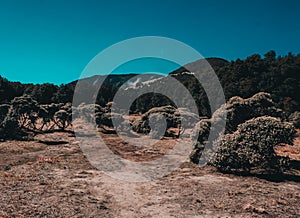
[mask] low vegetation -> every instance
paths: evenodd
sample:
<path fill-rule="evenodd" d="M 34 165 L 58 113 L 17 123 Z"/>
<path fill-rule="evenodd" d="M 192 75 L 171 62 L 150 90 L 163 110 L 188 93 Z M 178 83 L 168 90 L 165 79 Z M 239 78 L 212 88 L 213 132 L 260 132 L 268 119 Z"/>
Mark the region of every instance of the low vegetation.
<path fill-rule="evenodd" d="M 41 133 L 48 132 L 52 130 L 64 130 L 71 125 L 72 115 L 72 108 L 70 103 L 64 104 L 57 104 L 53 103 L 48 105 L 39 105 L 32 97 L 28 95 L 23 96 L 14 98 L 9 105 L 7 104 L 0 105 L 0 117 L 2 118 L 0 121 L 0 137 L 3 139 L 11 139 L 28 140 L 30 136 L 37 133 Z"/>
<path fill-rule="evenodd" d="M 239 125 L 234 133 L 227 134 L 222 138 L 220 139 L 220 143 L 217 151 L 211 163 L 213 165 L 222 171 L 231 172 L 239 171 L 246 172 L 250 172 L 251 169 L 262 170 L 268 172 L 281 173 L 288 168 L 288 158 L 279 157 L 275 154 L 274 147 L 281 143 L 291 144 L 295 133 L 295 129 L 291 123 L 283 122 L 278 118 L 263 116 L 261 117 L 253 118 Z"/>
<path fill-rule="evenodd" d="M 142 97 L 135 100 L 130 109 L 130 114 L 140 114 L 137 119 L 128 121 L 126 116 L 121 115 L 122 107 L 117 111 L 111 111 L 113 97 L 117 90 L 130 78 L 135 75 L 112 75 L 106 78 L 101 88 L 95 104 L 86 104 L 82 98 L 75 106 L 71 104 L 76 82 L 58 86 L 50 84 L 35 85 L 12 82 L 0 77 L 0 139 L 4 140 L 8 139 L 29 140 L 33 134 L 55 131 L 65 131 L 71 128 L 72 118 L 81 117 L 89 121 L 95 121 L 99 128 L 119 130 L 125 133 L 134 131 L 139 134 L 149 134 L 153 138 L 158 138 L 170 135 L 168 131 L 163 132 L 164 127 L 178 129 L 177 138 L 185 128 L 193 128 L 196 124 L 197 130 L 193 136 L 196 142 L 190 157 L 192 162 L 198 163 L 208 139 L 212 124 L 218 124 L 225 110 L 227 114 L 225 135 L 219 138 L 220 147 L 209 163 L 224 171 L 243 171 L 248 172 L 256 168 L 261 168 L 278 172 L 283 171 L 288 161 L 275 157 L 274 146 L 280 143 L 291 143 L 294 133 L 294 128 L 300 128 L 300 101 L 298 93 L 300 92 L 299 78 L 300 64 L 300 55 L 289 54 L 283 57 L 276 57 L 275 51 L 271 51 L 262 56 L 255 54 L 245 59 L 228 62 L 221 59 L 209 59 L 224 89 L 227 104 L 215 111 L 210 111 L 208 100 L 203 89 L 195 77 L 194 72 L 188 73 L 188 69 L 183 67 L 171 73 L 167 76 L 154 80 L 151 84 L 151 88 L 164 86 L 167 77 L 175 78 L 183 84 L 190 92 L 196 102 L 201 119 L 195 114 L 184 108 L 176 108 L 173 102 L 167 98 L 162 99 L 161 95 L 153 93 Z M 135 88 L 142 88 L 143 82 L 136 87 L 128 88 L 126 93 L 135 92 Z M 94 83 L 86 79 L 87 87 Z M 168 90 L 179 96 L 178 90 Z M 187 102 L 187 99 L 179 99 L 183 102 Z M 182 126 L 183 120 L 186 126 Z M 113 121 L 118 124 L 116 127 Z"/>
<path fill-rule="evenodd" d="M 271 98 L 270 94 L 262 92 L 254 95 L 250 98 L 246 99 L 239 97 L 234 97 L 228 100 L 227 104 L 215 112 L 212 119 L 202 119 L 197 125 L 199 134 L 193 151 L 190 157 L 192 162 L 198 163 L 200 159 L 208 139 L 212 124 L 215 124 L 219 122 L 220 113 L 227 112 L 227 122 L 224 135 L 219 137 L 213 144 L 217 145 L 216 153 L 210 161 L 210 164 L 215 166 L 222 171 L 250 172 L 251 169 L 262 169 L 271 172 L 281 172 L 288 167 L 287 159 L 277 157 L 274 150 L 274 146 L 282 143 L 287 144 L 291 144 L 295 133 L 295 129 L 294 124 L 282 121 L 284 114 L 281 109 L 276 108 L 275 104 Z"/>

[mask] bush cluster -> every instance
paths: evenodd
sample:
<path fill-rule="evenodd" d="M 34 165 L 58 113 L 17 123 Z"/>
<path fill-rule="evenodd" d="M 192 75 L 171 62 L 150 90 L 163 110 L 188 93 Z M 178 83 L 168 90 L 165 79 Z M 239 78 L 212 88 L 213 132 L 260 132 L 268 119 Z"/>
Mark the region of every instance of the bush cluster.
<path fill-rule="evenodd" d="M 282 158 L 277 156 L 274 151 L 274 146 L 280 143 L 292 143 L 292 140 L 295 133 L 295 129 L 291 123 L 283 122 L 278 118 L 263 116 L 251 119 L 242 124 L 238 125 L 237 129 L 234 133 L 225 135 L 220 141 L 219 147 L 211 163 L 219 169 L 223 171 L 233 171 L 240 170 L 244 172 L 249 172 L 250 170 L 255 168 L 262 169 L 269 171 L 275 170 L 277 172 L 282 172 L 286 167 L 287 169 L 286 161 L 282 161 Z"/>
<path fill-rule="evenodd" d="M 0 105 L 0 137 L 3 139 L 27 139 L 30 133 L 45 132 L 56 129 L 64 130 L 71 125 L 72 112 L 72 108 L 70 103 L 64 104 L 59 104 L 39 105 L 30 95 L 24 95 L 20 97 L 16 97 L 8 104 L 4 104 Z"/>
<path fill-rule="evenodd" d="M 166 105 L 168 106 L 156 107 L 155 107 L 151 109 L 147 112 L 142 115 L 140 120 L 136 120 L 132 125 L 133 130 L 139 133 L 141 133 L 148 134 L 151 130 L 149 123 L 150 117 L 154 119 L 161 120 L 162 118 L 165 119 L 166 123 L 166 127 L 167 129 L 172 127 L 175 128 L 182 124 L 182 120 L 184 120 L 186 125 L 185 127 L 192 127 L 196 124 L 199 119 L 198 115 L 195 114 L 188 111 L 187 109 L 183 108 L 176 108 L 170 105 Z"/>
<path fill-rule="evenodd" d="M 194 132 L 193 139 L 197 141 L 190 156 L 191 162 L 198 163 L 208 139 L 211 128 L 213 122 L 216 127 L 223 112 L 227 112 L 227 118 L 226 122 L 225 135 L 217 140 L 214 144 L 220 143 L 216 154 L 210 163 L 222 170 L 226 171 L 236 169 L 247 171 L 254 167 L 261 167 L 265 169 L 271 168 L 275 169 L 279 169 L 282 162 L 277 159 L 273 147 L 280 143 L 290 143 L 294 133 L 294 127 L 289 123 L 284 123 L 281 119 L 282 111 L 276 107 L 271 98 L 270 94 L 262 92 L 256 94 L 250 98 L 246 99 L 239 97 L 233 97 L 224 105 L 214 113 L 211 119 L 202 119 L 197 125 L 196 132 Z M 215 129 L 214 131 L 219 131 Z M 194 133 L 199 133 L 198 135 Z"/>

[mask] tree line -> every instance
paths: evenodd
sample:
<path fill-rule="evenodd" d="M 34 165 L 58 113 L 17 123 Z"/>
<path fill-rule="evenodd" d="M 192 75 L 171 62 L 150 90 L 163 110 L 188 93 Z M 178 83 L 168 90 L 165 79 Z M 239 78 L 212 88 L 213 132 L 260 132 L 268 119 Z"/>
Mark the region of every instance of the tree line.
<path fill-rule="evenodd" d="M 285 56 L 276 56 L 275 51 L 270 51 L 263 56 L 256 54 L 250 56 L 244 60 L 239 59 L 230 62 L 212 58 L 209 61 L 214 69 L 220 81 L 225 93 L 226 100 L 234 96 L 239 96 L 247 98 L 261 91 L 270 93 L 272 97 L 279 107 L 290 113 L 300 110 L 300 96 L 297 94 L 300 93 L 300 55 L 294 55 L 290 53 Z M 16 97 L 28 94 L 36 101 L 40 104 L 61 103 L 72 102 L 73 95 L 77 81 L 67 84 L 63 84 L 59 86 L 47 83 L 35 85 L 33 84 L 24 84 L 17 82 L 10 82 L 6 79 L 0 76 L 0 104 L 7 104 Z M 211 115 L 208 101 L 205 92 L 197 80 L 193 75 L 183 74 L 188 70 L 182 67 L 168 75 L 178 80 L 190 91 L 198 106 L 200 115 L 209 116 Z M 96 103 L 103 106 L 112 101 L 115 94 L 120 86 L 134 75 L 110 75 L 103 84 L 98 94 Z M 136 99 L 131 108 L 131 113 L 145 112 L 154 107 L 166 105 L 175 105 L 172 101 L 158 94 L 148 94 Z M 154 82 L 150 86 L 162 86 L 164 80 L 159 80 L 160 84 Z M 88 82 L 86 86 L 92 86 Z"/>

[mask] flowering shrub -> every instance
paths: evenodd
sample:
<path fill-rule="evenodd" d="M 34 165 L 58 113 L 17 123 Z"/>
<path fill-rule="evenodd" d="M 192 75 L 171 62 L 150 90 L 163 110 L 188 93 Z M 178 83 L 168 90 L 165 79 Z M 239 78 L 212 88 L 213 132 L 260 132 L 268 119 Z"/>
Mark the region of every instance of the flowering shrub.
<path fill-rule="evenodd" d="M 185 108 L 178 108 L 178 109 L 172 106 L 169 105 L 167 106 L 156 107 L 151 109 L 147 112 L 143 114 L 140 120 L 136 120 L 132 125 L 133 130 L 139 133 L 145 133 L 143 134 L 149 133 L 151 129 L 149 124 L 149 120 L 152 115 L 155 115 L 154 119 L 159 119 L 158 114 L 165 119 L 166 123 L 166 127 L 167 129 L 171 127 L 177 128 L 181 123 L 182 120 L 184 120 L 186 125 L 194 127 L 193 126 L 198 122 L 199 118 L 198 115 L 195 114 L 189 111 Z M 159 127 L 155 127 L 155 121 L 152 126 L 156 128 L 156 132 Z"/>
<path fill-rule="evenodd" d="M 208 139 L 212 124 L 217 128 L 223 113 L 227 111 L 227 116 L 225 134 L 217 140 L 220 144 L 215 157 L 211 163 L 221 169 L 225 171 L 236 169 L 248 171 L 253 167 L 258 166 L 268 168 L 277 169 L 281 168 L 280 160 L 275 155 L 273 148 L 277 143 L 290 143 L 294 133 L 294 129 L 291 124 L 282 122 L 280 118 L 281 114 L 281 110 L 276 108 L 269 93 L 260 92 L 250 98 L 246 99 L 238 97 L 233 97 L 224 105 L 214 113 L 211 119 L 204 119 L 197 123 L 196 130 L 192 136 L 196 143 L 189 159 L 194 163 L 198 163 Z M 215 148 L 218 143 L 214 142 Z M 218 129 L 213 130 L 218 132 Z"/>
<path fill-rule="evenodd" d="M 253 168 L 260 168 L 266 170 L 271 170 L 282 171 L 286 166 L 281 160 L 281 158 L 275 155 L 274 146 L 280 143 L 292 143 L 293 138 L 295 133 L 295 129 L 291 123 L 283 122 L 278 118 L 266 116 L 259 117 L 251 119 L 242 124 L 240 124 L 235 132 L 231 134 L 226 134 L 220 141 L 219 147 L 211 163 L 219 169 L 223 171 L 232 171 L 236 170 L 249 171 Z"/>
<path fill-rule="evenodd" d="M 25 95 L 23 96 L 14 98 L 9 105 L 0 105 L 0 139 L 28 139 L 29 133 L 43 132 L 51 130 L 55 127 L 59 129 L 64 130 L 71 124 L 72 107 L 70 103 L 62 104 L 64 103 L 56 104 L 54 103 L 46 105 L 40 105 L 29 95 Z"/>

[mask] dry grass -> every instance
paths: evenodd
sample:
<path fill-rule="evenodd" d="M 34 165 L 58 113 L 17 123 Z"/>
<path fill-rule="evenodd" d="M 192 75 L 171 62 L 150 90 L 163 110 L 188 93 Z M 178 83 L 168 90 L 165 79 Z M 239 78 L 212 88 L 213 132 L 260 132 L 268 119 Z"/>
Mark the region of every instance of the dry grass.
<path fill-rule="evenodd" d="M 95 169 L 88 161 L 81 151 L 78 143 L 75 138 L 66 133 L 54 133 L 37 137 L 38 140 L 53 141 L 62 139 L 68 143 L 52 146 L 48 146 L 35 142 L 24 142 L 12 141 L 1 143 L 0 147 L 5 153 L 0 154 L 0 217 L 129 217 L 277 217 L 300 217 L 299 203 L 300 199 L 300 184 L 294 181 L 272 182 L 260 178 L 238 176 L 217 172 L 215 168 L 207 166 L 203 168 L 190 163 L 183 163 L 180 168 L 157 180 L 145 183 L 130 183 L 114 179 Z M 135 147 L 125 143 L 117 135 L 102 135 L 109 147 L 122 157 L 138 161 L 150 160 L 171 150 L 175 139 L 164 140 L 150 147 Z M 282 153 L 295 155 L 295 151 L 281 146 Z M 4 172 L 4 166 L 10 165 L 10 169 Z M 19 148 L 22 152 L 16 153 Z M 35 150 L 31 148 L 44 148 Z"/>

